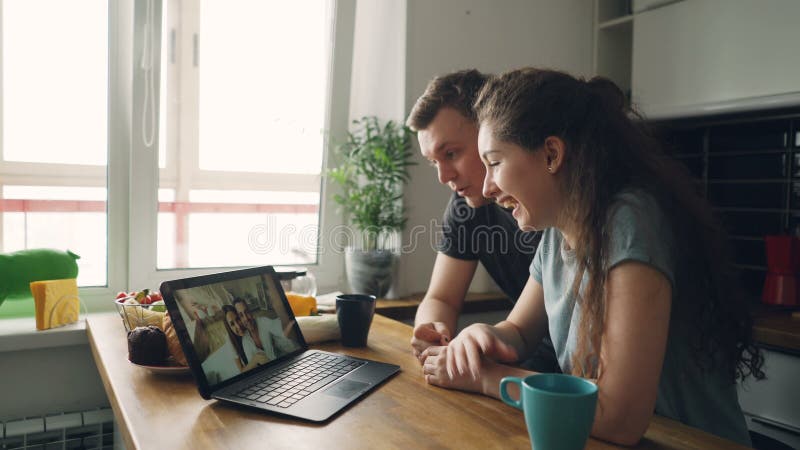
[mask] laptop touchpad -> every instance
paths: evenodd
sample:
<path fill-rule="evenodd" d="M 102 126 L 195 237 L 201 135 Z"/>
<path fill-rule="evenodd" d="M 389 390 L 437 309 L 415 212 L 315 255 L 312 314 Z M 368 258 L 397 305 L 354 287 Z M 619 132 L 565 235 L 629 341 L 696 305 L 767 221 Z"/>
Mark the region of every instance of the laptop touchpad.
<path fill-rule="evenodd" d="M 367 383 L 349 380 L 343 380 L 324 391 L 324 393 L 345 399 L 349 398 L 367 389 L 370 385 Z"/>

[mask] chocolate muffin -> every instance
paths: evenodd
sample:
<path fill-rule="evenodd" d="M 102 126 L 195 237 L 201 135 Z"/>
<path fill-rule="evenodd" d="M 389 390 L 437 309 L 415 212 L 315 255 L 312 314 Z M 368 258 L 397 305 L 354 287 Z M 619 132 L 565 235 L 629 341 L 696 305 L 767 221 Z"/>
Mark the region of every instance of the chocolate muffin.
<path fill-rule="evenodd" d="M 134 363 L 144 365 L 163 365 L 167 357 L 167 341 L 165 333 L 158 327 L 150 325 L 145 327 L 137 327 L 129 332 L 127 336 L 128 342 L 129 360 Z"/>

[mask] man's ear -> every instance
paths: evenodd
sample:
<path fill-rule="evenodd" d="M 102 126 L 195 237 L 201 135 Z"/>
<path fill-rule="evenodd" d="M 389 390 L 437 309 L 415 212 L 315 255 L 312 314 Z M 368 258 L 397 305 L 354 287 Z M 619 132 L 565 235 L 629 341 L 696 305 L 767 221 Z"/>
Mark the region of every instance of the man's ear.
<path fill-rule="evenodd" d="M 566 144 L 562 139 L 556 136 L 549 136 L 544 140 L 543 151 L 545 152 L 545 156 L 547 167 L 547 171 L 550 173 L 557 173 L 563 165 L 566 149 Z"/>

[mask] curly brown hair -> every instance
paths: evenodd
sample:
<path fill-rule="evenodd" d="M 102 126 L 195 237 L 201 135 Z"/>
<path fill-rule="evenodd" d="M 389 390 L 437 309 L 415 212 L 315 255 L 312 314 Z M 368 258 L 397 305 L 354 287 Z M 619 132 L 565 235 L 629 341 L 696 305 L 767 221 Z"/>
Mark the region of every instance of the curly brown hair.
<path fill-rule="evenodd" d="M 586 81 L 558 71 L 523 67 L 487 80 L 474 106 L 480 124 L 490 124 L 496 139 L 517 145 L 529 151 L 537 151 L 549 135 L 561 138 L 567 147 L 559 189 L 565 195 L 564 216 L 578 225 L 576 256 L 578 268 L 571 290 L 583 308 L 578 334 L 578 346 L 572 358 L 573 374 L 598 377 L 591 361 L 597 361 L 605 317 L 605 286 L 608 273 L 607 258 L 610 232 L 608 218 L 616 195 L 624 189 L 637 188 L 652 195 L 668 219 L 676 246 L 676 286 L 680 286 L 681 296 L 673 295 L 672 320 L 691 323 L 691 350 L 701 367 L 720 367 L 734 380 L 751 375 L 763 379 L 763 358 L 752 337 L 752 321 L 747 302 L 736 288 L 736 276 L 729 254 L 726 235 L 712 214 L 710 206 L 700 193 L 685 166 L 666 156 L 641 116 L 632 109 L 619 88 L 608 79 L 596 77 Z M 579 290 L 584 273 L 588 273 L 588 282 L 582 294 Z"/>

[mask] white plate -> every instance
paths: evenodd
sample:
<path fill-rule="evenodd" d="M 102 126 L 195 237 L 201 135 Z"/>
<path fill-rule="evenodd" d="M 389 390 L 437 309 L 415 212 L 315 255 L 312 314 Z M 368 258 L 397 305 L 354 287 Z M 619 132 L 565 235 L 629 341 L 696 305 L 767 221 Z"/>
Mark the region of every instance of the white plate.
<path fill-rule="evenodd" d="M 190 368 L 188 366 L 184 366 L 175 364 L 160 365 L 160 366 L 147 365 L 137 364 L 132 362 L 130 363 L 134 365 L 148 370 L 156 374 L 173 375 L 186 374 L 190 372 Z"/>

